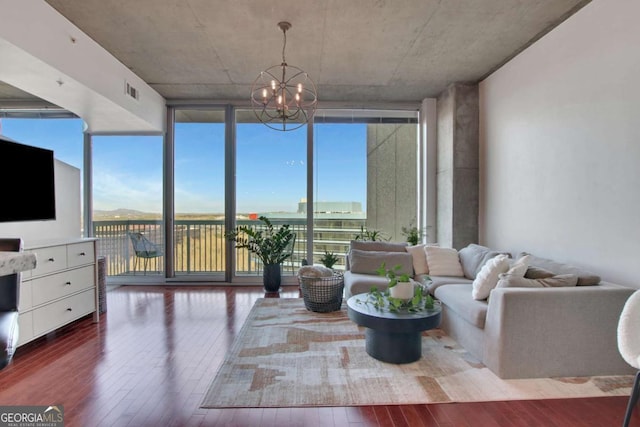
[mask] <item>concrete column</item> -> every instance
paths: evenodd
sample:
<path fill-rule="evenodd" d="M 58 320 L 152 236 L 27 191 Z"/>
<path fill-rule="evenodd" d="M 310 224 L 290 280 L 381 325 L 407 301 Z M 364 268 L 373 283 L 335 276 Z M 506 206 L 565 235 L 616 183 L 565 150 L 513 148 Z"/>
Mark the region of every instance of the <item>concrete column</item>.
<path fill-rule="evenodd" d="M 417 172 L 418 166 L 416 157 L 417 137 L 417 126 L 409 124 L 372 124 L 367 126 L 367 228 L 383 232 L 394 241 L 405 241 L 401 231 L 402 227 L 411 224 L 417 224 Z"/>
<path fill-rule="evenodd" d="M 460 84 L 452 84 L 438 97 L 437 106 L 438 120 L 437 139 L 437 241 L 443 246 L 448 246 L 460 249 L 470 243 L 478 243 L 479 176 L 479 152 L 478 148 L 479 128 L 479 98 L 478 85 Z"/>

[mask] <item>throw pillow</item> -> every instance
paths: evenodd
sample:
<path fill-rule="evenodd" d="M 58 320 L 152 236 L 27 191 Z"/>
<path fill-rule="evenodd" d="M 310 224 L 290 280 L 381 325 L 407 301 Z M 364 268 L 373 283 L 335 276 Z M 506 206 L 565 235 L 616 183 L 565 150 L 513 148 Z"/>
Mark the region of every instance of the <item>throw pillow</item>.
<path fill-rule="evenodd" d="M 578 281 L 577 286 L 597 285 L 601 280 L 600 276 L 569 264 L 560 263 L 549 259 L 542 258 L 532 255 L 531 254 L 530 264 L 543 268 L 552 272 L 556 275 L 573 274 L 578 276 Z M 521 255 L 526 255 L 524 251 Z"/>
<path fill-rule="evenodd" d="M 504 254 L 510 257 L 508 252 L 495 251 L 487 247 L 476 244 L 469 244 L 467 247 L 463 248 L 459 251 L 459 256 L 465 277 L 471 279 L 475 279 L 480 270 L 488 260 L 500 254 Z"/>
<path fill-rule="evenodd" d="M 470 279 L 475 279 L 476 275 L 480 268 L 486 254 L 492 250 L 487 247 L 475 244 L 470 244 L 459 251 L 459 256 L 462 267 L 463 268 L 464 276 Z"/>
<path fill-rule="evenodd" d="M 413 258 L 413 270 L 416 275 L 423 274 L 429 274 L 429 270 L 427 260 L 425 249 L 426 245 L 422 244 L 412 246 L 408 246 L 405 248 L 407 252 L 411 254 Z"/>
<path fill-rule="evenodd" d="M 476 300 L 485 300 L 489 295 L 491 290 L 496 287 L 501 273 L 505 273 L 509 268 L 508 255 L 500 254 L 487 261 L 478 273 L 472 284 L 472 297 Z"/>
<path fill-rule="evenodd" d="M 531 288 L 542 287 L 575 287 L 579 278 L 575 275 L 571 274 L 555 275 L 557 276 L 535 279 L 531 279 L 506 273 L 508 274 L 501 274 L 496 288 L 502 288 L 525 287 Z"/>
<path fill-rule="evenodd" d="M 501 288 L 513 288 L 517 287 L 532 288 L 540 288 L 544 286 L 535 279 L 528 279 L 522 276 L 506 273 L 504 274 L 500 274 L 496 289 Z"/>
<path fill-rule="evenodd" d="M 550 271 L 540 267 L 532 266 L 528 266 L 528 267 L 524 277 L 527 278 L 532 279 L 536 279 L 552 277 L 555 275 Z"/>
<path fill-rule="evenodd" d="M 399 264 L 402 267 L 396 273 L 413 275 L 413 257 L 408 252 L 393 252 L 371 251 L 367 251 L 352 249 L 349 254 L 350 262 L 350 272 L 357 273 L 377 275 L 377 270 L 384 261 L 387 268 L 392 268 Z"/>
<path fill-rule="evenodd" d="M 511 265 L 507 273 L 507 274 L 511 274 L 520 277 L 524 277 L 528 269 L 530 257 L 530 255 L 525 255 L 521 257 Z"/>
<path fill-rule="evenodd" d="M 464 277 L 457 250 L 453 248 L 444 248 L 436 246 L 426 246 L 425 249 L 429 271 L 429 274 L 435 276 L 447 276 Z"/>
<path fill-rule="evenodd" d="M 366 251 L 396 252 L 405 252 L 405 248 L 408 244 L 405 242 L 394 242 L 376 241 L 350 240 L 350 249 L 356 249 Z"/>

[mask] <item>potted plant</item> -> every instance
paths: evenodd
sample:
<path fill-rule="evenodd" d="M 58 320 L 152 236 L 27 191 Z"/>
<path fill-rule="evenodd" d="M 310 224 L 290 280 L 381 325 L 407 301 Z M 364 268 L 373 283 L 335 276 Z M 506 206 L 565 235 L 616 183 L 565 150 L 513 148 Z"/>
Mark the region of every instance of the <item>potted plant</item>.
<path fill-rule="evenodd" d="M 381 291 L 373 285 L 367 294 L 363 294 L 364 299 L 357 298 L 355 302 L 363 304 L 370 304 L 377 309 L 382 311 L 399 312 L 416 312 L 440 310 L 440 303 L 436 300 L 421 286 L 414 286 L 414 283 L 407 274 L 396 274 L 401 266 L 396 266 L 391 269 L 387 269 L 384 261 L 381 266 L 377 271 L 381 275 L 389 278 L 389 285 L 388 289 Z M 411 285 L 409 290 L 406 294 L 399 297 L 393 290 L 399 286 L 406 286 L 405 284 Z"/>
<path fill-rule="evenodd" d="M 355 240 L 366 241 L 389 241 L 390 239 L 382 232 L 378 230 L 366 230 L 361 224 L 360 228 L 360 232 L 355 236 Z"/>
<path fill-rule="evenodd" d="M 408 301 L 412 299 L 414 295 L 414 284 L 409 275 L 407 274 L 398 274 L 398 270 L 402 267 L 399 264 L 388 270 L 384 261 L 377 271 L 379 275 L 387 277 L 389 281 L 388 289 L 390 297 L 399 299 L 404 301 Z"/>
<path fill-rule="evenodd" d="M 320 258 L 320 262 L 326 267 L 332 269 L 334 265 L 338 262 L 339 258 L 333 252 L 329 252 L 325 251 L 324 255 Z"/>
<path fill-rule="evenodd" d="M 281 282 L 281 263 L 291 255 L 291 247 L 295 238 L 295 233 L 290 230 L 290 224 L 285 224 L 281 226 L 276 230 L 274 226 L 267 217 L 261 216 L 258 219 L 263 222 L 264 227 L 256 227 L 245 225 L 238 226 L 232 231 L 225 233 L 225 237 L 229 240 L 235 242 L 237 248 L 245 248 L 256 255 L 263 262 L 263 284 L 266 292 L 278 292 Z"/>
<path fill-rule="evenodd" d="M 402 233 L 406 238 L 407 242 L 414 246 L 418 244 L 423 233 L 422 229 L 418 229 L 417 227 L 412 224 L 408 226 L 403 226 L 401 229 Z"/>

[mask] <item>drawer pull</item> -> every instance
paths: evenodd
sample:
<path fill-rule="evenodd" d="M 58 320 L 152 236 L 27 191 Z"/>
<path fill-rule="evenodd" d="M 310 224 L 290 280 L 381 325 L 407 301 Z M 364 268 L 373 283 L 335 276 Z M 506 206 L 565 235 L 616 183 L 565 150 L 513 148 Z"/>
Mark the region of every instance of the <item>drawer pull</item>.
<path fill-rule="evenodd" d="M 72 312 L 72 308 L 67 308 L 67 310 L 65 311 Z"/>
<path fill-rule="evenodd" d="M 86 253 L 84 252 L 82 252 L 78 255 L 82 256 L 86 256 Z"/>
<path fill-rule="evenodd" d="M 70 286 L 71 284 L 70 280 L 69 282 L 68 280 L 65 284 L 66 286 Z"/>
<path fill-rule="evenodd" d="M 50 262 L 55 262 L 55 259 L 52 257 L 47 260 Z"/>

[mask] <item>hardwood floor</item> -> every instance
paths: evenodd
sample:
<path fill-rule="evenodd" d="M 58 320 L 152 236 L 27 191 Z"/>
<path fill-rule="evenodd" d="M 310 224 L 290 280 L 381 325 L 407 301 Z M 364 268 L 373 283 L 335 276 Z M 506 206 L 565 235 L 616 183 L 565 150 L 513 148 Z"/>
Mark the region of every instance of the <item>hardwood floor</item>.
<path fill-rule="evenodd" d="M 627 403 L 627 397 L 448 404 L 389 406 L 206 410 L 199 407 L 200 402 L 235 336 L 256 299 L 265 296 L 260 287 L 158 286 L 123 286 L 107 292 L 107 311 L 95 325 L 89 317 L 18 349 L 12 363 L 0 373 L 0 405 L 64 405 L 65 426 L 383 426 L 493 426 L 621 426 Z M 297 287 L 283 289 L 279 297 L 299 297 Z M 640 410 L 636 410 L 631 425 L 640 426 Z"/>

